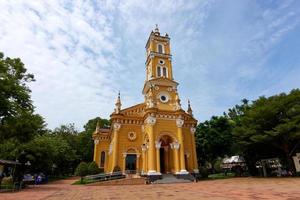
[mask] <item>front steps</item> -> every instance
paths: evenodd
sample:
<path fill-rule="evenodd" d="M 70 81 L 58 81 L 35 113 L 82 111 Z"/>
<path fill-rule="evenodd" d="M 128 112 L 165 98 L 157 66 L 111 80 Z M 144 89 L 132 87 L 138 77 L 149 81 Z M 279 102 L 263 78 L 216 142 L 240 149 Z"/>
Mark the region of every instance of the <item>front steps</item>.
<path fill-rule="evenodd" d="M 162 179 L 159 179 L 153 182 L 153 184 L 162 184 L 177 183 L 190 183 L 194 180 L 191 178 L 194 176 L 190 175 L 191 177 L 188 177 L 185 179 L 180 178 L 176 178 L 173 174 L 163 174 L 162 177 Z"/>
<path fill-rule="evenodd" d="M 105 181 L 101 182 L 97 182 L 89 184 L 87 185 L 90 186 L 104 186 L 121 185 L 144 185 L 145 183 L 145 178 L 126 178 L 124 179 L 120 179 Z"/>

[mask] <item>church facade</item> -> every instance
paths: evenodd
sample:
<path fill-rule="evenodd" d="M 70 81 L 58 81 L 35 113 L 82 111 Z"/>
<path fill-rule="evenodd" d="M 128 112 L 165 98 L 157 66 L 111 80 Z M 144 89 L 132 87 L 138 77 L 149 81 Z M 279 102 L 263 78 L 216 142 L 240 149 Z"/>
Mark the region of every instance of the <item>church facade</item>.
<path fill-rule="evenodd" d="M 192 110 L 188 101 L 188 110 L 184 111 L 181 107 L 179 95 L 177 91 L 178 83 L 173 79 L 172 58 L 170 50 L 170 39 L 168 35 L 161 35 L 157 27 L 152 31 L 146 44 L 146 78 L 142 92 L 145 100 L 141 103 L 124 109 L 121 108 L 121 99 L 119 93 L 115 106 L 115 111 L 110 115 L 112 126 L 108 129 L 101 129 L 98 125 L 93 135 L 94 144 L 94 160 L 107 174 L 116 170 L 121 170 L 125 173 L 138 173 L 142 175 L 154 176 L 166 173 L 172 173 L 178 175 L 185 175 L 191 173 L 198 173 L 198 166 L 195 142 L 195 128 L 198 122 L 193 116 Z"/>

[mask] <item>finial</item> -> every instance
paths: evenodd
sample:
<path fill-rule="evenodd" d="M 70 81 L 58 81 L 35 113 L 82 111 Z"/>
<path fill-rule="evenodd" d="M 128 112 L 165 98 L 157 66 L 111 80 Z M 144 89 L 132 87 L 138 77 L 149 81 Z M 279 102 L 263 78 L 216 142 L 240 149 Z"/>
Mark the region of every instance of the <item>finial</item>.
<path fill-rule="evenodd" d="M 180 110 L 181 108 L 180 99 L 177 92 L 176 92 L 175 96 L 176 94 L 175 99 L 175 103 L 176 101 L 175 106 L 175 110 Z"/>
<path fill-rule="evenodd" d="M 120 113 L 122 103 L 121 105 L 120 92 L 119 90 L 117 100 L 115 104 L 115 113 L 118 114 Z"/>
<path fill-rule="evenodd" d="M 100 124 L 98 119 L 96 127 L 96 132 L 98 133 L 100 130 Z"/>
<path fill-rule="evenodd" d="M 159 33 L 158 23 L 157 25 L 156 23 L 155 33 Z"/>
<path fill-rule="evenodd" d="M 193 113 L 191 112 L 193 112 L 191 108 L 190 101 L 188 98 L 188 108 L 187 112 L 192 116 L 193 116 Z"/>

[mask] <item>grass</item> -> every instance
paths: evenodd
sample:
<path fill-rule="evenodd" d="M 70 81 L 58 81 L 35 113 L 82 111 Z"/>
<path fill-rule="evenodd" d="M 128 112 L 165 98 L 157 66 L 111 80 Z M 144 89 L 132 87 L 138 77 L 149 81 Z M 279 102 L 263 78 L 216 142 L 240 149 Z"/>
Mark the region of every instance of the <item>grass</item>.
<path fill-rule="evenodd" d="M 227 173 L 227 175 L 226 177 L 224 173 L 219 173 L 217 174 L 211 174 L 207 177 L 210 179 L 223 179 L 232 178 L 236 175 L 233 173 Z"/>
<path fill-rule="evenodd" d="M 63 175 L 59 176 L 49 176 L 48 178 L 48 182 L 50 182 L 60 180 L 66 179 L 71 177 L 73 176 L 66 175 Z"/>
<path fill-rule="evenodd" d="M 71 184 L 74 185 L 83 185 L 95 182 L 94 180 L 88 180 L 84 179 L 81 181 L 80 179 Z"/>

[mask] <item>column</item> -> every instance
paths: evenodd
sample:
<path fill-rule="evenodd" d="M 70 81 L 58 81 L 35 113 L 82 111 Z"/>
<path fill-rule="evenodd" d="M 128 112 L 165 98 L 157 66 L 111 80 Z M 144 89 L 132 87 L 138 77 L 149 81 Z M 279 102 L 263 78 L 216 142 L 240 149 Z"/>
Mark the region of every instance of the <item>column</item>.
<path fill-rule="evenodd" d="M 155 153 L 155 143 L 154 132 L 153 127 L 156 122 L 156 118 L 149 115 L 145 121 L 148 127 L 149 144 L 148 151 L 148 175 L 157 175 L 156 170 Z"/>
<path fill-rule="evenodd" d="M 179 118 L 177 119 L 176 120 L 176 124 L 178 128 L 177 130 L 178 132 L 178 138 L 180 145 L 179 153 L 180 159 L 180 173 L 183 174 L 187 174 L 188 172 L 186 170 L 185 165 L 184 150 L 185 150 L 184 147 L 183 136 L 182 131 L 182 127 L 184 123 L 184 120 Z"/>
<path fill-rule="evenodd" d="M 193 164 L 194 169 L 193 169 L 195 173 L 199 173 L 198 164 L 197 158 L 196 147 L 195 138 L 195 134 L 196 128 L 192 127 L 191 126 L 190 133 L 191 131 L 192 145 L 192 151 L 193 155 L 192 156 L 193 162 L 194 166 Z"/>
<path fill-rule="evenodd" d="M 139 162 L 140 154 L 135 155 L 137 156 L 136 165 L 136 174 L 138 174 L 140 170 L 139 169 Z"/>
<path fill-rule="evenodd" d="M 118 165 L 118 141 L 119 143 L 118 138 L 118 131 L 120 130 L 121 126 L 121 124 L 119 123 L 114 123 L 113 126 L 114 135 L 113 142 L 114 140 L 113 145 L 113 153 L 112 168 L 112 173 L 114 168 L 114 167 Z"/>
<path fill-rule="evenodd" d="M 146 150 L 147 148 L 145 144 L 144 144 L 140 147 L 142 147 L 142 172 L 141 173 L 142 175 L 146 173 Z"/>
<path fill-rule="evenodd" d="M 174 163 L 175 173 L 178 173 L 180 170 L 179 155 L 178 150 L 180 146 L 180 144 L 178 142 L 174 142 L 170 144 L 172 151 L 173 149 L 174 157 Z"/>
<path fill-rule="evenodd" d="M 126 160 L 127 154 L 125 153 L 123 153 L 123 159 L 122 168 L 123 174 L 125 174 L 126 168 Z"/>
<path fill-rule="evenodd" d="M 97 148 L 99 141 L 100 140 L 96 139 L 94 141 L 94 158 L 93 159 L 98 165 L 100 167 L 99 155 L 99 151 L 98 153 Z"/>
<path fill-rule="evenodd" d="M 156 141 L 155 143 L 156 151 L 156 164 L 157 172 L 160 173 L 161 172 L 160 165 L 160 154 L 161 142 Z"/>
<path fill-rule="evenodd" d="M 168 146 L 164 146 L 164 155 L 165 159 L 164 157 L 165 161 L 164 159 L 165 166 L 165 170 L 168 174 L 169 170 L 170 172 L 169 167 L 169 162 L 170 156 L 169 155 Z"/>

